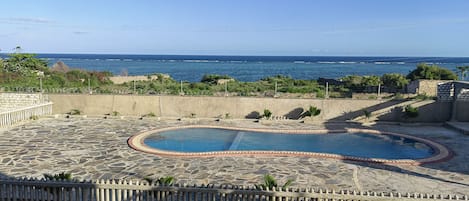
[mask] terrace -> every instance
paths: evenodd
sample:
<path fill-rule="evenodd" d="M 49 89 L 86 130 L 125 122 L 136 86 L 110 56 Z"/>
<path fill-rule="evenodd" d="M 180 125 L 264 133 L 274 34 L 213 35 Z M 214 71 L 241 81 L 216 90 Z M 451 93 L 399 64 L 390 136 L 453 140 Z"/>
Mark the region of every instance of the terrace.
<path fill-rule="evenodd" d="M 469 152 L 466 147 L 469 142 L 467 136 L 452 130 L 439 126 L 425 126 L 373 125 L 373 129 L 391 132 L 398 132 L 433 140 L 451 148 L 455 156 L 449 161 L 427 164 L 420 166 L 355 162 L 351 161 L 310 157 L 236 157 L 190 158 L 161 157 L 136 151 L 128 147 L 127 139 L 138 132 L 160 128 L 189 125 L 189 122 L 170 120 L 159 121 L 155 118 L 145 118 L 141 120 L 135 118 L 113 119 L 73 117 L 71 118 L 45 118 L 8 129 L 3 129 L 0 133 L 0 172 L 6 177 L 31 177 L 42 178 L 43 173 L 71 172 L 76 179 L 141 179 L 147 177 L 175 176 L 177 183 L 251 185 L 260 183 L 264 174 L 272 174 L 281 181 L 294 180 L 293 187 L 308 187 L 347 190 L 385 192 L 446 194 L 467 195 L 469 187 Z M 234 120 L 219 122 L 211 120 L 199 120 L 199 124 L 229 126 L 249 128 L 298 129 L 324 129 L 323 125 L 280 123 L 268 126 L 245 120 Z M 355 127 L 349 124 L 328 125 L 329 130 L 334 126 L 338 128 Z"/>

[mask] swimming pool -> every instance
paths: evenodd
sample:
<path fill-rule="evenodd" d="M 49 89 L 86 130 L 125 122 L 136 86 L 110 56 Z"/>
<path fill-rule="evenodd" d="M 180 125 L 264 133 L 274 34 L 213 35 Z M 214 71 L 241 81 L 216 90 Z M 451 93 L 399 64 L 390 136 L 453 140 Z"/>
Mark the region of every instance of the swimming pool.
<path fill-rule="evenodd" d="M 258 155 L 282 155 L 313 156 L 377 162 L 397 162 L 414 163 L 431 159 L 441 160 L 441 154 L 450 153 L 442 145 L 428 140 L 395 133 L 387 133 L 371 130 L 344 130 L 338 131 L 316 130 L 273 130 L 251 129 L 205 126 L 190 126 L 178 128 L 168 128 L 143 133 L 132 137 L 129 141 L 130 146 L 141 151 L 163 155 L 181 156 Z"/>

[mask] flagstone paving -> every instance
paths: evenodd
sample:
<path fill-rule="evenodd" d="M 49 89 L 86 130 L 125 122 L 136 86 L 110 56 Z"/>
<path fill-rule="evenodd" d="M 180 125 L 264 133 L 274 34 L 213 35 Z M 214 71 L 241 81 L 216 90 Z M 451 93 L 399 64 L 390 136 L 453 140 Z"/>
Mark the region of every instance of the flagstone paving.
<path fill-rule="evenodd" d="M 144 153 L 131 149 L 127 144 L 127 139 L 134 134 L 152 129 L 190 124 L 195 122 L 170 120 L 158 121 L 155 117 L 141 120 L 135 118 L 121 119 L 73 118 L 45 118 L 20 125 L 12 128 L 0 130 L 0 175 L 6 177 L 34 177 L 41 178 L 44 173 L 50 174 L 70 171 L 76 179 L 141 179 L 145 177 L 175 176 L 177 183 L 199 184 L 204 183 L 221 184 L 252 185 L 261 182 L 264 174 L 271 174 L 282 183 L 289 179 L 294 179 L 293 187 L 309 187 L 342 190 L 379 191 L 409 193 L 417 192 L 421 193 L 469 195 L 469 136 L 438 126 L 417 126 L 375 125 L 371 129 L 403 133 L 431 139 L 451 148 L 456 155 L 449 161 L 419 166 L 374 164 L 321 158 L 299 157 L 224 157 L 202 158 L 180 158 L 162 157 Z M 316 125 L 293 122 L 266 125 L 244 120 L 238 120 L 216 122 L 212 120 L 199 120 L 198 124 L 281 129 L 330 129 L 355 126 L 346 124 L 334 124 Z"/>

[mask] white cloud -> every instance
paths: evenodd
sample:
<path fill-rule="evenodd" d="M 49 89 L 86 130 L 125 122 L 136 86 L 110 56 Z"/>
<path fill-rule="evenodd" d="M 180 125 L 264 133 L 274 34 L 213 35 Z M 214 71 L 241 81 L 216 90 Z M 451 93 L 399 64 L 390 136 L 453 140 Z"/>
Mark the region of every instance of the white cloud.
<path fill-rule="evenodd" d="M 53 21 L 48 19 L 42 18 L 38 18 L 20 17 L 12 17 L 10 18 L 0 18 L 0 23 L 13 24 L 51 24 L 55 22 Z"/>
<path fill-rule="evenodd" d="M 87 34 L 90 32 L 82 31 L 75 31 L 71 33 L 74 33 L 72 34 L 81 35 Z"/>

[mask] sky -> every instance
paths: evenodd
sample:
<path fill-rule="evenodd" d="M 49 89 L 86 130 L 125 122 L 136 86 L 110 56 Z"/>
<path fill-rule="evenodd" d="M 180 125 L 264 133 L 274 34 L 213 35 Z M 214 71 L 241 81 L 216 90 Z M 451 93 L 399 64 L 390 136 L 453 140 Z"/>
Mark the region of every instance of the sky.
<path fill-rule="evenodd" d="M 0 53 L 12 52 L 15 47 L 20 46 L 24 52 L 41 53 L 87 53 L 110 54 L 157 54 L 196 55 L 242 55 L 355 56 L 424 56 L 447 57 L 469 57 L 469 1 L 465 0 L 196 0 L 169 0 L 165 1 L 153 0 L 82 0 L 78 1 L 56 0 L 29 0 L 13 1 L 2 0 L 0 8 Z"/>

